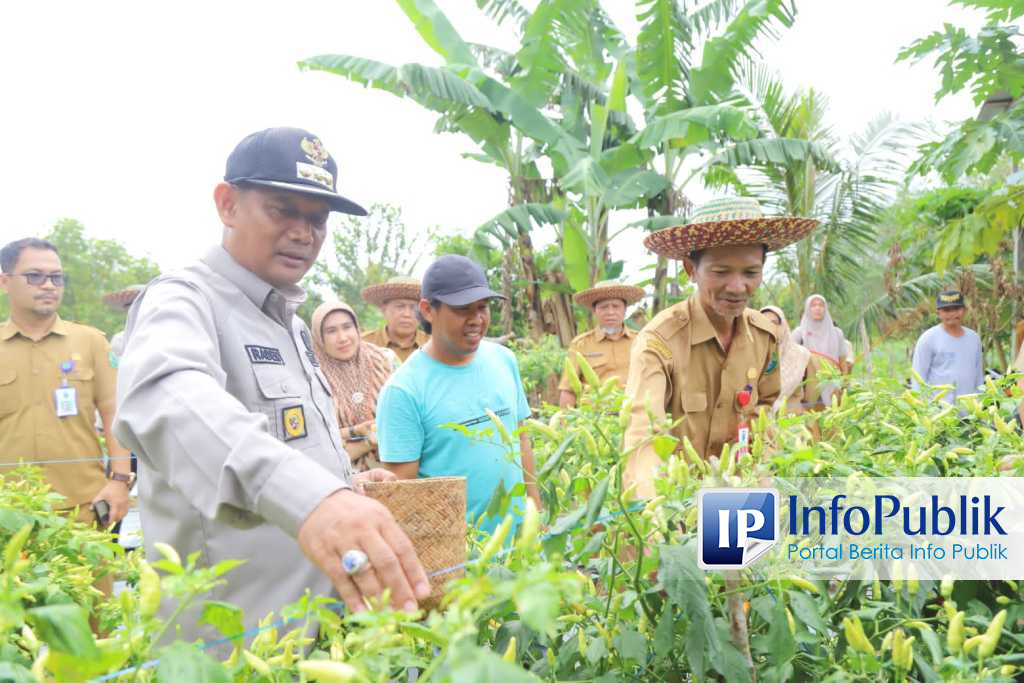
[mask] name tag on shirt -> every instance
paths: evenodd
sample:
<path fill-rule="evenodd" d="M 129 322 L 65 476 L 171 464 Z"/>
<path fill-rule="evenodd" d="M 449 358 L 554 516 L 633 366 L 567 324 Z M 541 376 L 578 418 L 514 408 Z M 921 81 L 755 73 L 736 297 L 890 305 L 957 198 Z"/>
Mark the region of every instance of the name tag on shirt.
<path fill-rule="evenodd" d="M 75 387 L 61 387 L 55 390 L 55 400 L 56 414 L 59 418 L 76 416 L 78 415 L 77 404 L 77 392 Z"/>

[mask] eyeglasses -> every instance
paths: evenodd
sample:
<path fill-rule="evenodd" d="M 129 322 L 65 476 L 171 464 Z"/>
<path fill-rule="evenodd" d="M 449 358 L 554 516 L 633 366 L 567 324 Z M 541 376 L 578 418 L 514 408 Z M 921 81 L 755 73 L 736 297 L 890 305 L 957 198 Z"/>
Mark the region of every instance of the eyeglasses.
<path fill-rule="evenodd" d="M 48 274 L 36 272 L 14 274 L 25 277 L 28 284 L 34 286 L 41 286 L 47 279 L 56 287 L 63 287 L 67 285 L 68 281 L 68 276 L 63 273 L 56 273 Z"/>

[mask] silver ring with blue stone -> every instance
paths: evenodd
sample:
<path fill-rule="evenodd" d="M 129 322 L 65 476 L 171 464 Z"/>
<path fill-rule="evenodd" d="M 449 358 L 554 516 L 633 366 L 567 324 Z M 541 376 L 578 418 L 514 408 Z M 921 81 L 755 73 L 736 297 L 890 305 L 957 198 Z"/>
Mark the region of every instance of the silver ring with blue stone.
<path fill-rule="evenodd" d="M 345 572 L 350 575 L 355 575 L 369 567 L 369 559 L 365 552 L 357 549 L 353 549 L 346 552 L 342 555 L 342 565 Z"/>

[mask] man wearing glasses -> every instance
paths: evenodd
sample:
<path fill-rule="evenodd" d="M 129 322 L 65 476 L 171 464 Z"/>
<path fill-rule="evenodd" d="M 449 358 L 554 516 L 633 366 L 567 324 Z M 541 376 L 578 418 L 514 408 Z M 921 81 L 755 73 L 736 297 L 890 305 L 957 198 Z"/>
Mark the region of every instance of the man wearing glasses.
<path fill-rule="evenodd" d="M 121 446 L 110 431 L 115 416 L 116 372 L 108 343 L 102 332 L 92 327 L 62 320 L 57 313 L 67 282 L 56 247 L 43 239 L 28 238 L 9 243 L 0 252 L 0 288 L 7 293 L 11 317 L 0 325 L 0 474 L 8 476 L 18 462 L 43 462 L 41 466 L 52 488 L 65 497 L 68 510 L 78 507 L 78 520 L 90 523 L 112 524 L 124 517 L 129 507 L 129 490 L 132 483 L 128 451 Z M 101 417 L 111 460 L 109 478 L 102 460 L 102 447 L 94 424 L 97 410 Z M 109 507 L 108 517 L 98 520 L 96 510 L 104 512 Z"/>

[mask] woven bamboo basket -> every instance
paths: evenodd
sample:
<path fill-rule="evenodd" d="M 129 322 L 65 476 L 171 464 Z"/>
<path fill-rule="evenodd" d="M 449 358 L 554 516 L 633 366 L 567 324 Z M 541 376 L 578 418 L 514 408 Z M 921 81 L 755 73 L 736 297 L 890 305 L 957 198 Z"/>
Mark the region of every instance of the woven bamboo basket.
<path fill-rule="evenodd" d="M 387 482 L 371 482 L 363 484 L 365 494 L 386 505 L 412 543 L 427 575 L 443 570 L 449 570 L 430 578 L 432 591 L 429 599 L 420 602 L 423 608 L 430 609 L 438 606 L 443 595 L 446 582 L 464 575 L 463 565 L 466 560 L 466 477 L 431 477 Z"/>

